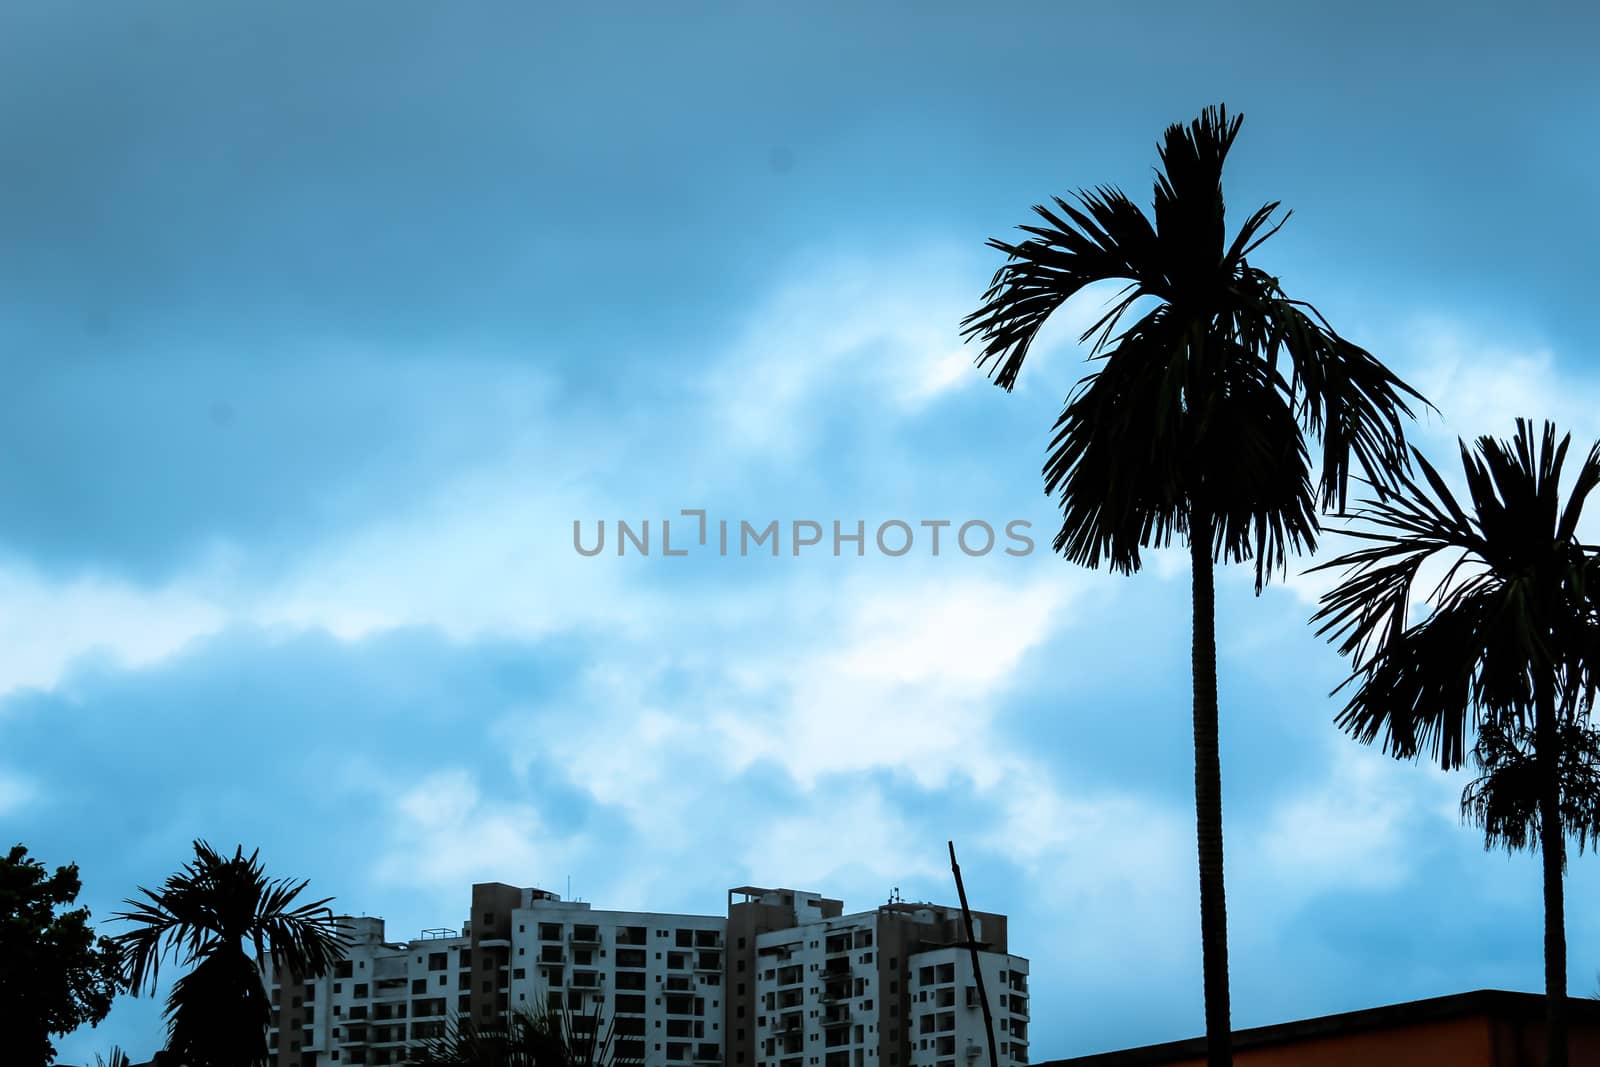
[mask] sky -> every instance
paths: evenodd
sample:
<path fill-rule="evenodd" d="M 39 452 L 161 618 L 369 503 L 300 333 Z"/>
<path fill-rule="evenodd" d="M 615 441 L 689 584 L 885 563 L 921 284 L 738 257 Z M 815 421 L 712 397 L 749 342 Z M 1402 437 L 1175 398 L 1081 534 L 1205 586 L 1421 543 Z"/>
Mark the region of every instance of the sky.
<path fill-rule="evenodd" d="M 944 842 L 955 840 L 973 906 L 1009 914 L 1013 951 L 1032 959 L 1035 1061 L 1192 1036 L 1202 1031 L 1189 694 L 1189 584 L 1183 553 L 1155 553 L 1135 578 L 1076 568 L 1047 551 L 1059 521 L 1039 475 L 1051 424 L 1079 375 L 1096 293 L 1062 310 L 1009 396 L 976 371 L 957 331 L 1001 259 L 983 243 L 1029 220 L 1029 206 L 1082 187 L 1115 183 L 1146 205 L 1161 130 L 1219 101 L 1246 118 L 1225 176 L 1232 223 L 1270 199 L 1296 213 L 1254 259 L 1437 405 L 1408 431 L 1429 456 L 1451 463 L 1457 436 L 1510 435 L 1516 416 L 1554 419 L 1585 443 L 1600 436 L 1592 250 L 1600 243 L 1596 15 L 1576 5 L 1210 5 L 926 4 L 92 3 L 11 0 L 0 8 L 0 830 L 48 865 L 76 862 L 103 932 L 123 899 L 180 867 L 194 838 L 246 849 L 399 937 L 463 922 L 472 881 L 542 886 L 607 908 L 720 913 L 731 885 L 816 889 L 865 911 L 890 896 L 952 902 Z M 1217 621 L 1234 1023 L 1245 1027 L 1485 987 L 1541 988 L 1540 876 L 1534 857 L 1488 853 L 1457 812 L 1465 780 L 1362 748 L 1333 727 L 1345 665 L 1306 623 L 1327 578 L 1299 573 L 1255 596 L 1247 567 L 1220 574 Z M 1600 993 L 1600 859 L 1570 864 L 1567 928 L 1573 993 Z M 142 1059 L 160 1043 L 160 1001 L 144 996 L 56 1045 L 77 1064 L 118 1043 Z M 696 518 L 782 528 L 782 553 L 661 555 L 661 522 L 683 546 Z M 602 521 L 652 524 L 652 554 L 578 554 Z M 957 526 L 981 519 L 1001 534 L 987 555 L 951 550 Z M 890 519 L 913 527 L 915 549 L 891 558 L 871 542 Z M 831 553 L 832 522 L 867 525 L 864 555 Z M 1029 522 L 1036 550 L 1007 556 L 1004 524 Z M 793 522 L 819 522 L 824 546 L 791 553 Z M 948 519 L 938 557 L 923 538 Z"/>

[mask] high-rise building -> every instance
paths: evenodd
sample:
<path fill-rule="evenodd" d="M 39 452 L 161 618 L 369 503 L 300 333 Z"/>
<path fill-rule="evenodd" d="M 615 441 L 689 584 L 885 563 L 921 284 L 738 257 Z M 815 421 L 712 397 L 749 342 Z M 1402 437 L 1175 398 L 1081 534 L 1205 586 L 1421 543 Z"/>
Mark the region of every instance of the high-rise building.
<path fill-rule="evenodd" d="M 474 885 L 469 920 L 460 930 L 426 930 L 412 941 L 387 941 L 381 918 L 346 918 L 352 948 L 330 974 L 311 982 L 267 972 L 274 1021 L 268 1039 L 277 1067 L 402 1064 L 411 1045 L 444 1035 L 452 1017 L 493 1024 L 519 1009 L 567 1009 L 575 1026 L 597 1017 L 612 1029 L 615 1054 L 654 1067 L 984 1067 L 987 1039 L 959 909 L 894 901 L 869 912 L 844 915 L 842 902 L 806 892 L 745 886 L 730 891 L 726 916 L 600 911 L 541 890 L 490 883 Z M 1005 916 L 974 912 L 979 964 L 993 1015 L 1001 1067 L 1027 1064 L 1027 961 L 1007 953 Z"/>

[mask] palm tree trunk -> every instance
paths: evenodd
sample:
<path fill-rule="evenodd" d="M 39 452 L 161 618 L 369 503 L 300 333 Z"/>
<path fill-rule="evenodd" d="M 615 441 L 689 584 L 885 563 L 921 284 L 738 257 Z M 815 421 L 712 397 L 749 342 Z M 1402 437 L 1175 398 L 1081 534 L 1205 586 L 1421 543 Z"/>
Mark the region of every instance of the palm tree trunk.
<path fill-rule="evenodd" d="M 1544 909 L 1547 1067 L 1567 1067 L 1569 1057 L 1568 1048 L 1567 964 L 1564 930 L 1564 841 L 1559 809 L 1559 737 L 1552 681 L 1539 679 L 1535 730 L 1536 758 L 1540 771 L 1539 824 L 1543 874 Z"/>
<path fill-rule="evenodd" d="M 1213 524 L 1211 515 L 1196 508 L 1191 511 L 1189 534 L 1193 584 L 1193 723 L 1195 754 L 1195 781 L 1204 991 L 1208 1067 L 1231 1067 L 1231 1019 L 1229 995 L 1219 742 L 1213 561 L 1212 556 Z"/>

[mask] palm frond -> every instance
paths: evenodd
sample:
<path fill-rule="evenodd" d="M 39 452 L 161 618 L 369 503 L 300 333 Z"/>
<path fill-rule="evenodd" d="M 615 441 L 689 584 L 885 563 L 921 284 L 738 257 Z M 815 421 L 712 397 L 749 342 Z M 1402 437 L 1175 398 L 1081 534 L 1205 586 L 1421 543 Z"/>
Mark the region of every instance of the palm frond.
<path fill-rule="evenodd" d="M 270 1004 L 256 964 L 237 946 L 216 948 L 172 986 L 165 1013 L 168 1025 L 167 1050 L 187 1067 L 264 1067 L 268 1057 L 267 1031 L 271 1021 Z"/>
<path fill-rule="evenodd" d="M 1218 105 L 1188 124 L 1174 124 L 1163 135 L 1151 217 L 1115 188 L 1102 187 L 1034 209 L 1043 224 L 1023 225 L 1026 240 L 988 242 L 1007 256 L 975 311 L 961 322 L 964 340 L 981 342 L 976 364 L 1011 390 L 1040 330 L 1055 312 L 1091 284 L 1115 279 L 1127 283 L 1080 338 L 1096 368 L 1075 387 L 1054 427 L 1044 467 L 1046 492 L 1060 498 L 1063 520 L 1055 550 L 1083 565 L 1137 571 L 1141 549 L 1167 545 L 1175 533 L 1187 533 L 1190 509 L 1205 508 L 1217 535 L 1212 557 L 1229 562 L 1254 561 L 1258 592 L 1273 573 L 1286 573 L 1288 557 L 1315 549 L 1319 507 L 1345 509 L 1349 479 L 1356 468 L 1383 494 L 1409 463 L 1402 423 L 1424 399 L 1365 350 L 1337 334 L 1313 306 L 1289 298 L 1274 279 L 1248 260 L 1289 218 L 1274 201 L 1255 209 L 1228 241 L 1221 175 L 1242 121 Z M 1315 475 L 1305 435 L 1319 441 L 1321 454 Z"/>
<path fill-rule="evenodd" d="M 307 882 L 269 878 L 256 851 L 246 857 L 241 846 L 228 858 L 199 839 L 193 845 L 196 856 L 155 890 L 140 887 L 141 898 L 125 901 L 132 908 L 114 916 L 134 927 L 114 938 L 128 986 L 136 994 L 157 988 L 160 965 L 169 959 L 193 969 L 175 984 L 168 998 L 169 1049 L 190 1067 L 205 1067 L 255 1063 L 257 1052 L 264 1058 L 267 1006 L 261 971 L 268 958 L 279 971 L 312 978 L 327 972 L 350 944 L 328 906 L 331 898 L 297 904 Z"/>
<path fill-rule="evenodd" d="M 597 1002 L 575 1015 L 564 1003 L 560 1008 L 518 1009 L 507 1016 L 478 1023 L 465 1014 L 452 1017 L 442 1035 L 414 1043 L 403 1062 L 411 1067 L 640 1067 L 644 1058 L 620 1055 L 615 1038 L 615 1016 L 607 1022 Z"/>
<path fill-rule="evenodd" d="M 1594 551 L 1573 538 L 1584 498 L 1600 478 L 1586 463 L 1564 507 L 1559 485 L 1569 442 L 1547 423 L 1536 439 L 1531 423 L 1518 419 L 1516 434 L 1509 442 L 1487 437 L 1459 446 L 1468 497 L 1460 503 L 1440 473 L 1419 453 L 1414 453 L 1421 480 L 1397 473 L 1389 497 L 1364 504 L 1351 535 L 1367 544 L 1315 569 L 1342 569 L 1344 580 L 1324 596 L 1313 620 L 1353 666 L 1342 688 L 1356 686 L 1337 723 L 1365 744 L 1382 737 L 1386 750 L 1407 759 L 1427 750 L 1447 770 L 1464 762 L 1474 728 L 1491 719 L 1504 731 L 1531 719 L 1538 685 L 1549 684 L 1569 710 L 1592 705 L 1596 681 L 1592 656 L 1600 647 L 1600 614 L 1586 576 L 1597 573 Z M 1445 576 L 1433 589 L 1418 588 L 1424 566 L 1442 558 Z M 1480 807 L 1481 816 L 1499 825 L 1496 811 Z M 1491 735 L 1486 752 L 1499 752 Z"/>
<path fill-rule="evenodd" d="M 1464 790 L 1461 803 L 1462 817 L 1485 833 L 1485 849 L 1501 846 L 1509 852 L 1538 848 L 1540 828 L 1539 797 L 1543 779 L 1537 756 L 1534 731 L 1527 723 L 1512 719 L 1491 719 L 1482 726 L 1473 754 L 1480 773 Z M 1600 733 L 1578 720 L 1564 719 L 1558 731 L 1557 768 L 1562 836 L 1576 839 L 1580 853 L 1591 843 L 1600 845 Z"/>

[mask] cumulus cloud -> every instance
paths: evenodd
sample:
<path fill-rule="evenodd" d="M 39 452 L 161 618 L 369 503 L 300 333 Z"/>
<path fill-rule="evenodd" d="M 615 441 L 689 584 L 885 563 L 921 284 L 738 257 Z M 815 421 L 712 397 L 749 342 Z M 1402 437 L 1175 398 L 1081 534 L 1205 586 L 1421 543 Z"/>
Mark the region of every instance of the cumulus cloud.
<path fill-rule="evenodd" d="M 36 789 L 29 779 L 0 768 L 0 817 L 9 817 L 22 810 L 35 799 Z"/>
<path fill-rule="evenodd" d="M 21 688 L 55 688 L 70 665 L 81 656 L 100 655 L 126 669 L 139 669 L 170 656 L 197 638 L 217 631 L 229 620 L 226 608 L 191 586 L 174 583 L 151 589 L 112 577 L 83 577 L 62 581 L 48 578 L 14 563 L 0 570 L 0 696 Z"/>
<path fill-rule="evenodd" d="M 379 884 L 454 890 L 478 881 L 510 880 L 519 883 L 543 874 L 547 878 L 563 868 L 569 850 L 558 836 L 548 831 L 533 806 L 484 795 L 471 771 L 455 768 L 433 772 L 414 785 L 399 792 L 390 802 L 393 818 L 392 841 L 376 868 L 375 876 Z"/>

